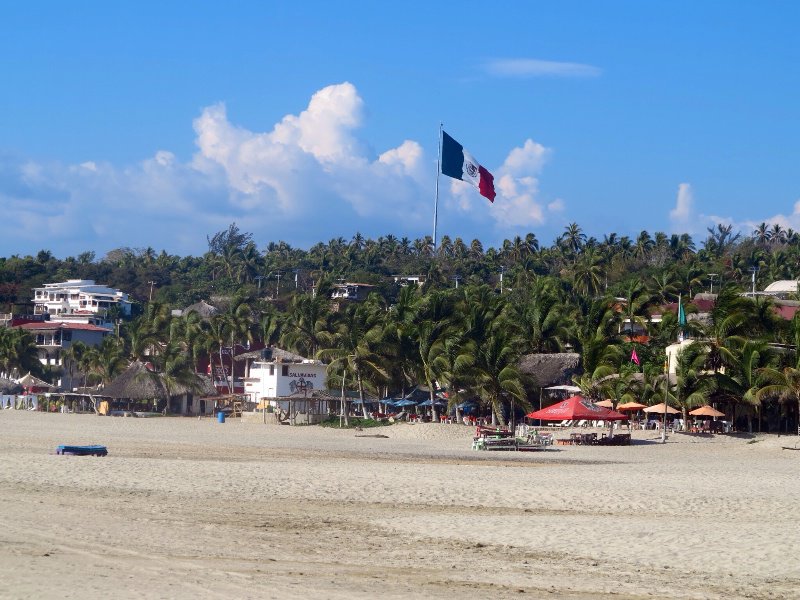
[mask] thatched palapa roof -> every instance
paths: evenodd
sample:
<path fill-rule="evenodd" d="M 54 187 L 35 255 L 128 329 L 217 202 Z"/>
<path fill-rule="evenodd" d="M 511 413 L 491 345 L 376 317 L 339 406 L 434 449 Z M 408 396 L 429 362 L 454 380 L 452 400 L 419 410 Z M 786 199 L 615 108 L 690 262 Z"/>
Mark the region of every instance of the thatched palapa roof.
<path fill-rule="evenodd" d="M 47 382 L 32 375 L 30 371 L 27 374 L 16 381 L 20 385 L 27 388 L 38 387 L 52 389 L 57 387 Z"/>
<path fill-rule="evenodd" d="M 521 372 L 530 376 L 535 380 L 537 387 L 548 387 L 554 385 L 568 384 L 572 382 L 572 377 L 579 372 L 580 355 L 576 353 L 552 353 L 550 354 L 530 354 L 523 356 L 520 360 L 519 367 Z"/>
<path fill-rule="evenodd" d="M 19 394 L 23 392 L 23 387 L 10 379 L 0 378 L 0 394 L 5 395 L 10 395 Z"/>
<path fill-rule="evenodd" d="M 137 361 L 132 363 L 128 368 L 100 392 L 101 395 L 113 398 L 121 398 L 133 400 L 165 399 L 165 388 L 157 382 L 158 375 L 149 370 L 145 364 Z M 178 396 L 189 393 L 206 396 L 214 396 L 218 393 L 208 378 L 197 375 L 197 389 L 190 389 L 186 386 L 178 384 L 171 391 L 173 396 Z"/>
<path fill-rule="evenodd" d="M 182 311 L 182 314 L 185 315 L 191 312 L 195 312 L 203 319 L 209 319 L 215 315 L 220 313 L 219 309 L 212 305 L 207 303 L 203 300 L 189 306 Z"/>
<path fill-rule="evenodd" d="M 289 351 L 274 347 L 262 349 L 240 354 L 234 357 L 235 361 L 252 360 L 265 360 L 269 362 L 290 363 L 301 363 L 310 359 Z M 265 359 L 265 352 L 268 356 L 271 352 L 271 357 Z"/>

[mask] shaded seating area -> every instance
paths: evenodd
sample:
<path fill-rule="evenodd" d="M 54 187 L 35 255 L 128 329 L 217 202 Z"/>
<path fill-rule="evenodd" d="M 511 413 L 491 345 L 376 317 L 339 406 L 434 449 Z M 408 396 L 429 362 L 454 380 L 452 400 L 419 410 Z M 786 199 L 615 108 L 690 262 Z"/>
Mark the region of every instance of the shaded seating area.
<path fill-rule="evenodd" d="M 630 445 L 631 441 L 631 434 L 615 434 L 611 436 L 602 433 L 599 438 L 597 433 L 572 433 L 569 438 L 559 438 L 555 441 L 560 445 L 588 445 L 595 446 L 599 445 L 606 446 L 613 446 Z"/>
<path fill-rule="evenodd" d="M 473 439 L 472 450 L 534 451 L 545 449 L 553 444 L 552 434 L 539 434 L 536 430 L 518 438 L 513 431 L 503 428 L 495 428 L 483 426 L 479 426 Z"/>

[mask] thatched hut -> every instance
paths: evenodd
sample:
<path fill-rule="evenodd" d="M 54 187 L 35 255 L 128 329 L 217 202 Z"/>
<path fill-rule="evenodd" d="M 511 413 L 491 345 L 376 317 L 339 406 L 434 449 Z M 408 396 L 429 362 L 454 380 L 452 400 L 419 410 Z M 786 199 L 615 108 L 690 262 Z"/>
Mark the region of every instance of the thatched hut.
<path fill-rule="evenodd" d="M 182 311 L 182 315 L 186 315 L 192 312 L 196 312 L 202 319 L 207 320 L 220 313 L 220 310 L 216 307 L 202 300 L 189 306 Z"/>
<path fill-rule="evenodd" d="M 17 383 L 24 388 L 24 393 L 32 394 L 51 391 L 56 389 L 57 387 L 35 376 L 34 377 L 30 371 L 26 375 L 16 380 Z"/>
<path fill-rule="evenodd" d="M 135 361 L 127 369 L 102 390 L 101 394 L 112 399 L 112 409 L 133 410 L 148 412 L 160 412 L 166 410 L 172 414 L 195 415 L 214 414 L 214 404 L 208 398 L 218 395 L 209 378 L 196 375 L 196 384 L 191 386 L 180 384 L 173 384 L 167 399 L 167 388 L 160 374 L 156 373 L 143 363 Z M 195 402 L 195 396 L 200 397 L 199 401 Z"/>
<path fill-rule="evenodd" d="M 550 354 L 530 354 L 523 356 L 520 360 L 519 367 L 521 372 L 533 378 L 537 387 L 542 388 L 559 385 L 571 384 L 573 376 L 579 373 L 580 354 L 574 353 L 552 353 Z"/>
<path fill-rule="evenodd" d="M 23 391 L 23 387 L 17 383 L 11 380 L 3 378 L 0 378 L 0 395 L 12 395 L 21 394 Z"/>

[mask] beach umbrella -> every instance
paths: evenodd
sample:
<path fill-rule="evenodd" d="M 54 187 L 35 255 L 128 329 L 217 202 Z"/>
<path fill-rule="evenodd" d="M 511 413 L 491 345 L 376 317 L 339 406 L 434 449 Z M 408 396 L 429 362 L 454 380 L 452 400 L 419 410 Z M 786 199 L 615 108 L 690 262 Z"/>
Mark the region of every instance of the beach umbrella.
<path fill-rule="evenodd" d="M 426 400 L 418 404 L 417 406 L 422 407 L 430 407 L 432 404 L 430 400 Z M 447 406 L 447 403 L 439 400 L 436 400 L 434 404 L 435 404 L 436 407 L 443 407 Z"/>
<path fill-rule="evenodd" d="M 628 416 L 619 412 L 603 407 L 599 406 L 580 396 L 576 395 L 563 401 L 543 409 L 527 414 L 528 418 L 550 421 L 571 420 L 606 420 L 610 421 L 627 419 Z"/>
<path fill-rule="evenodd" d="M 708 405 L 705 405 L 688 413 L 689 415 L 696 416 L 717 417 L 721 417 L 726 415 L 725 414 Z"/>
<path fill-rule="evenodd" d="M 643 412 L 649 413 L 664 414 L 665 410 L 664 402 L 654 405 L 644 408 Z M 679 414 L 680 411 L 670 406 L 666 406 L 666 414 Z"/>
<path fill-rule="evenodd" d="M 613 402 L 611 399 L 607 399 L 596 403 L 596 405 L 601 407 L 608 408 L 613 408 Z"/>
<path fill-rule="evenodd" d="M 398 401 L 394 403 L 396 407 L 401 407 L 416 406 L 417 403 L 413 400 L 409 399 L 404 399 Z"/>
<path fill-rule="evenodd" d="M 629 411 L 637 411 L 648 407 L 646 405 L 635 402 L 629 402 L 627 403 L 621 404 L 617 406 L 617 410 L 622 412 Z"/>

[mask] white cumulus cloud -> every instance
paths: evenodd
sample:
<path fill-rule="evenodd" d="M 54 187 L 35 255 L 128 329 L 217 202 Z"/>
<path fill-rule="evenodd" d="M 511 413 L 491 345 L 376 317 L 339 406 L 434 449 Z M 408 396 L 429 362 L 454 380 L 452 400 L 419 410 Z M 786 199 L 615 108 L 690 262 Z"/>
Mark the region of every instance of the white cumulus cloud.
<path fill-rule="evenodd" d="M 487 201 L 478 195 L 473 187 L 461 181 L 453 180 L 451 191 L 458 209 L 465 212 L 479 213 L 483 219 L 488 218 L 495 222 L 496 229 L 502 230 L 527 231 L 546 222 L 549 213 L 560 212 L 564 207 L 563 199 L 544 204 L 539 198 L 539 174 L 550 154 L 550 150 L 529 138 L 519 147 L 513 148 L 508 154 L 501 166 L 496 168 L 486 167 L 494 176 L 496 196 L 494 203 L 486 210 Z"/>
<path fill-rule="evenodd" d="M 184 254 L 202 254 L 206 249 L 206 237 L 235 221 L 243 230 L 252 232 L 260 246 L 278 238 L 302 247 L 338 236 L 351 237 L 356 230 L 373 237 L 389 233 L 413 238 L 428 235 L 432 216 L 436 161 L 414 139 L 374 152 L 359 135 L 365 116 L 365 103 L 353 85 L 346 82 L 325 87 L 314 94 L 304 109 L 283 117 L 268 131 L 253 131 L 231 120 L 223 103 L 207 106 L 194 121 L 196 152 L 186 161 L 165 148 L 134 164 L 119 166 L 97 158 L 70 165 L 0 155 L 0 201 L 4 208 L 4 219 L 0 221 L 0 255 L 33 253 L 46 247 L 62 257 L 92 249 L 99 255 L 116 247 L 151 247 Z M 498 230 L 528 228 L 546 221 L 548 214 L 564 209 L 560 199 L 547 204 L 539 199 L 539 174 L 550 150 L 529 139 L 521 146 L 510 151 L 501 165 L 493 170 L 499 195 L 492 206 L 472 188 L 456 185 L 452 194 L 442 185 L 442 205 L 452 205 L 453 211 L 440 210 L 441 231 L 452 236 L 479 237 L 487 234 L 487 222 Z"/>

